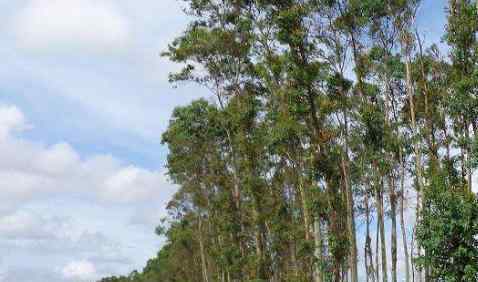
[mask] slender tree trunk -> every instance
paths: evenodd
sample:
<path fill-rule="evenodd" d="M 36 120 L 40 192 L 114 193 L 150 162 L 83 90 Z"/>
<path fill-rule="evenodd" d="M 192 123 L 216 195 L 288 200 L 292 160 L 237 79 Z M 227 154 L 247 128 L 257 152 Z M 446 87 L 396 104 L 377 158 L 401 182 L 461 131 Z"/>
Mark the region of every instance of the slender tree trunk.
<path fill-rule="evenodd" d="M 401 169 L 400 172 L 400 187 L 401 191 L 400 200 L 400 225 L 402 236 L 402 242 L 404 251 L 405 275 L 405 282 L 411 282 L 410 277 L 410 260 L 408 251 L 408 247 L 406 230 L 404 216 L 404 204 L 405 192 L 404 188 L 405 172 L 405 165 L 401 155 L 402 155 L 400 150 Z"/>
<path fill-rule="evenodd" d="M 407 57 L 406 66 L 406 80 L 408 97 L 409 101 L 410 111 L 411 123 L 413 134 L 413 142 L 415 154 L 415 167 L 417 179 L 418 188 L 419 193 L 423 187 L 422 172 L 421 161 L 421 153 L 419 148 L 418 135 L 416 123 L 415 113 L 414 98 L 414 93 L 411 76 L 411 66 L 410 59 L 411 58 Z"/>
<path fill-rule="evenodd" d="M 382 280 L 384 282 L 388 282 L 387 263 L 386 244 L 385 233 L 384 216 L 383 195 L 384 185 L 383 180 L 383 176 L 379 175 L 377 164 L 373 164 L 376 171 L 377 176 L 375 188 L 375 197 L 377 212 L 377 222 L 380 233 L 380 252 L 381 258 Z M 378 263 L 377 268 L 378 270 Z"/>
<path fill-rule="evenodd" d="M 373 261 L 372 248 L 372 240 L 370 236 L 370 217 L 369 194 L 368 187 L 366 187 L 365 196 L 365 200 L 364 198 L 365 203 L 366 223 L 366 229 L 365 248 L 364 252 L 365 256 L 365 260 L 366 274 L 367 281 L 377 281 L 375 278 L 375 269 Z"/>
<path fill-rule="evenodd" d="M 256 257 L 258 261 L 256 267 L 256 272 L 255 279 L 266 280 L 266 273 L 264 255 L 264 243 L 263 236 L 265 227 L 264 226 L 264 222 L 260 219 L 261 213 L 258 207 L 259 204 L 257 199 L 254 201 L 256 202 L 253 208 L 253 214 L 255 226 L 254 231 L 255 249 L 256 253 Z"/>
<path fill-rule="evenodd" d="M 303 178 L 301 174 L 304 170 L 304 169 L 301 165 L 296 167 L 299 168 L 298 175 L 298 186 L 301 199 L 302 211 L 303 209 L 304 222 L 305 240 L 308 242 L 310 239 L 310 234 L 311 218 L 308 206 L 308 199 L 307 192 L 305 189 Z"/>
<path fill-rule="evenodd" d="M 298 279 L 298 266 L 296 254 L 296 248 L 294 239 L 291 235 L 291 240 L 289 244 L 289 250 L 291 258 L 291 264 L 292 270 L 294 277 L 294 279 Z"/>
<path fill-rule="evenodd" d="M 356 229 L 355 222 L 354 207 L 354 203 L 352 187 L 350 182 L 350 178 L 348 156 L 348 118 L 346 113 L 344 111 L 345 135 L 344 137 L 345 141 L 345 150 L 344 155 L 341 160 L 341 165 L 343 174 L 346 193 L 347 211 L 347 226 L 349 237 L 350 245 L 350 249 L 349 264 L 351 272 L 351 282 L 358 282 L 357 255 Z"/>
<path fill-rule="evenodd" d="M 209 282 L 209 275 L 208 271 L 206 258 L 202 232 L 202 217 L 203 216 L 199 215 L 198 220 L 198 231 L 199 243 L 200 251 L 201 265 L 203 280 L 205 282 Z"/>
<path fill-rule="evenodd" d="M 393 173 L 393 169 L 388 176 L 388 180 L 390 207 L 390 214 L 392 222 L 391 239 L 391 254 L 392 266 L 391 264 L 392 272 L 392 282 L 397 282 L 397 234 L 396 211 L 396 196 L 395 181 Z M 393 108 L 393 102 L 392 104 L 393 94 L 393 89 L 391 85 L 391 81 L 388 74 L 386 73 L 385 78 L 387 89 L 385 96 L 385 121 L 386 127 L 393 131 L 393 132 L 398 138 L 398 132 L 395 132 L 391 126 L 390 108 Z M 383 207 L 383 190 L 382 188 L 382 209 Z M 385 60 L 388 61 L 388 55 L 386 55 Z M 389 159 L 393 161 L 393 156 Z M 386 154 L 383 158 L 387 158 Z M 382 218 L 384 213 L 382 210 Z M 385 275 L 383 279 L 386 279 Z"/>
<path fill-rule="evenodd" d="M 410 56 L 408 51 L 405 51 L 406 57 L 406 61 L 405 65 L 406 69 L 406 85 L 407 93 L 409 101 L 410 113 L 412 132 L 412 139 L 415 156 L 415 170 L 417 182 L 417 207 L 416 211 L 417 215 L 415 224 L 419 223 L 418 222 L 420 217 L 421 195 L 423 187 L 421 159 L 421 154 L 419 146 L 418 138 L 418 132 L 416 124 L 415 112 L 414 97 L 414 91 L 412 83 L 411 72 L 411 62 Z M 404 48 L 409 48 L 409 42 L 404 39 Z M 419 268 L 418 272 L 419 282 L 422 278 L 422 272 Z M 420 248 L 418 248 L 418 252 L 421 252 Z"/>
<path fill-rule="evenodd" d="M 226 265 L 224 268 L 220 267 L 219 266 L 217 271 L 220 272 L 220 275 L 219 275 L 221 282 L 226 282 L 227 280 L 227 276 L 228 268 Z M 219 234 L 217 238 L 217 242 L 219 250 L 224 248 L 224 244 L 223 243 L 221 234 Z"/>
<path fill-rule="evenodd" d="M 469 145 L 467 143 L 466 148 L 466 155 L 467 161 L 468 163 L 466 167 L 467 171 L 467 179 L 469 191 L 472 192 L 473 190 L 472 186 L 473 182 L 472 177 L 473 179 L 473 173 L 472 168 L 470 165 L 471 158 L 470 153 L 471 155 L 471 149 Z M 464 124 L 465 128 L 464 127 L 465 136 L 466 140 L 469 140 L 469 127 L 468 123 L 465 122 Z"/>
<path fill-rule="evenodd" d="M 351 244 L 350 248 L 350 252 L 349 261 L 351 273 L 351 282 L 358 282 L 357 259 L 357 248 L 356 241 L 355 224 L 353 202 L 353 195 L 350 183 L 349 182 L 349 177 L 348 172 L 347 165 L 344 159 L 342 159 L 341 164 L 343 172 L 344 178 L 344 182 L 346 191 L 347 211 L 347 228 L 349 236 L 350 244 Z"/>
<path fill-rule="evenodd" d="M 365 237 L 364 256 L 364 261 L 366 278 L 366 282 L 369 282 L 371 273 L 370 274 L 369 257 L 369 251 L 371 242 L 370 235 L 370 215 L 368 199 L 368 191 L 365 191 L 365 196 L 364 203 L 365 207 L 366 223 L 366 233 Z"/>
<path fill-rule="evenodd" d="M 396 201 L 395 182 L 393 176 L 390 176 L 389 180 L 390 198 L 390 215 L 392 223 L 391 230 L 391 249 L 392 269 L 392 282 L 397 282 L 397 230 Z"/>
<path fill-rule="evenodd" d="M 322 264 L 321 266 L 323 260 L 322 255 L 322 239 L 320 223 L 320 218 L 317 216 L 314 221 L 314 232 L 315 252 L 315 256 L 317 260 L 314 273 L 314 281 L 317 282 L 322 282 L 323 280 L 322 267 Z"/>
<path fill-rule="evenodd" d="M 380 280 L 380 269 L 379 256 L 380 258 L 379 252 L 379 248 L 380 240 L 379 242 L 380 230 L 380 224 L 378 219 L 375 221 L 377 222 L 376 227 L 376 235 L 375 258 L 375 277 L 377 282 L 381 281 Z M 377 209 L 377 216 L 378 214 L 378 206 Z"/>
<path fill-rule="evenodd" d="M 377 191 L 378 214 L 378 219 L 380 231 L 380 243 L 381 253 L 382 281 L 384 282 L 388 282 L 387 262 L 386 245 L 385 233 L 384 218 L 383 194 L 383 192 L 381 191 Z M 383 180 L 380 188 L 384 187 L 383 186 Z"/>
<path fill-rule="evenodd" d="M 467 177 L 466 158 L 466 150 L 467 152 L 466 146 L 465 144 L 461 144 L 460 147 L 460 154 L 461 168 L 462 182 L 465 183 L 467 182 Z M 462 130 L 461 135 L 461 139 L 465 139 L 466 137 L 463 131 Z M 464 116 L 462 119 L 463 125 L 464 123 Z M 463 126 L 463 130 L 464 130 L 465 126 L 464 124 Z"/>
<path fill-rule="evenodd" d="M 296 237 L 293 232 L 289 232 L 289 240 L 288 245 L 289 243 L 290 262 L 290 266 L 292 269 L 292 271 L 294 279 L 298 279 L 299 277 L 299 267 L 296 252 L 297 249 L 296 244 Z M 294 207 L 296 205 L 297 201 L 297 197 L 293 196 L 291 197 L 287 197 L 286 200 L 289 199 L 289 205 L 290 207 Z M 288 220 L 291 224 L 292 223 L 294 219 L 292 213 L 288 213 Z M 291 186 L 289 189 L 289 194 L 293 194 L 292 190 L 293 190 Z M 288 278 L 289 276 L 291 272 L 291 271 L 289 270 L 287 274 Z M 278 278 L 277 281 L 281 281 Z M 290 226 L 288 229 L 289 230 Z"/>
<path fill-rule="evenodd" d="M 413 252 L 414 244 L 417 244 L 416 239 L 416 229 L 418 225 L 418 222 L 421 211 L 421 202 L 420 193 L 417 192 L 416 201 L 416 217 L 414 229 L 414 236 L 412 246 L 411 245 L 412 251 L 411 253 L 413 257 Z M 422 270 L 415 265 L 414 266 L 414 274 L 417 278 L 418 282 L 421 282 L 423 277 L 422 276 Z M 416 251 L 419 256 L 421 253 L 421 249 L 417 246 Z"/>
<path fill-rule="evenodd" d="M 308 202 L 308 194 L 305 188 L 303 177 L 300 175 L 298 176 L 299 180 L 299 191 L 301 199 L 302 211 L 303 209 L 304 224 L 305 240 L 306 242 L 310 242 L 311 238 L 311 233 L 313 232 L 314 226 L 310 226 L 312 221 L 309 209 Z M 305 169 L 301 166 L 298 167 L 300 168 L 299 175 Z M 322 263 L 321 259 L 318 263 Z M 315 236 L 314 234 L 314 238 L 315 240 Z M 310 266 L 310 262 L 309 260 L 309 264 Z"/>

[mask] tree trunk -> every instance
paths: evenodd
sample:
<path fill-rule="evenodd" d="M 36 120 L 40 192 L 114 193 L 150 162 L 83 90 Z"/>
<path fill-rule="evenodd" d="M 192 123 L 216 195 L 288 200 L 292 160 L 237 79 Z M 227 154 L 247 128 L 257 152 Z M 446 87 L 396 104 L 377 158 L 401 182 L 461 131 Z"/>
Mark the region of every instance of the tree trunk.
<path fill-rule="evenodd" d="M 421 196 L 422 190 L 424 186 L 422 180 L 421 154 L 419 146 L 418 133 L 417 129 L 415 116 L 414 95 L 414 91 L 412 83 L 411 72 L 411 62 L 410 56 L 407 51 L 405 51 L 406 57 L 406 61 L 405 65 L 406 69 L 406 86 L 410 109 L 410 114 L 412 131 L 413 145 L 415 156 L 415 170 L 417 182 L 417 211 L 416 224 L 418 223 L 420 216 Z M 422 272 L 419 268 L 418 273 L 419 282 L 422 278 Z M 405 40 L 404 47 L 408 48 L 410 43 Z M 420 248 L 418 248 L 418 252 L 421 252 Z"/>
<path fill-rule="evenodd" d="M 341 166 L 344 179 L 344 183 L 346 192 L 347 212 L 347 228 L 349 236 L 350 246 L 350 250 L 349 263 L 351 274 L 351 282 L 358 282 L 357 255 L 356 229 L 355 222 L 354 207 L 354 203 L 352 187 L 350 181 L 349 165 L 348 150 L 349 152 L 348 143 L 348 118 L 346 113 L 344 111 L 344 118 L 345 132 L 344 136 L 345 142 L 345 150 L 344 155 L 341 160 Z"/>
<path fill-rule="evenodd" d="M 400 178 L 401 193 L 400 198 L 400 225 L 402 236 L 402 242 L 404 251 L 405 269 L 405 282 L 411 282 L 410 277 L 410 261 L 408 249 L 407 237 L 404 216 L 404 202 L 405 192 L 404 188 L 405 172 L 405 165 L 400 152 L 401 167 Z"/>
<path fill-rule="evenodd" d="M 255 200 L 255 204 L 253 210 L 253 214 L 255 225 L 254 232 L 255 248 L 257 261 L 255 278 L 261 280 L 266 280 L 266 273 L 264 257 L 264 243 L 263 239 L 264 229 L 264 224 L 260 218 L 260 210 L 258 207 L 258 202 L 259 201 Z"/>
<path fill-rule="evenodd" d="M 381 281 L 380 280 L 380 269 L 379 264 L 380 266 L 379 259 L 379 246 L 380 242 L 379 238 L 380 234 L 380 230 L 379 225 L 380 227 L 379 221 L 377 218 L 376 233 L 376 237 L 375 256 L 375 277 L 377 282 Z M 377 216 L 378 214 L 378 207 L 377 209 Z"/>
<path fill-rule="evenodd" d="M 353 195 L 351 187 L 349 182 L 349 178 L 347 166 L 344 159 L 342 159 L 341 164 L 343 172 L 344 178 L 344 182 L 346 191 L 347 211 L 347 229 L 351 246 L 350 247 L 350 252 L 349 261 L 351 273 L 351 282 L 358 282 L 357 259 L 357 250 L 355 228 L 354 210 Z"/>
<path fill-rule="evenodd" d="M 472 168 L 470 164 L 471 158 L 471 150 L 470 145 L 466 145 L 466 149 L 467 163 L 468 161 L 467 168 L 467 180 L 468 184 L 469 192 L 472 192 L 473 190 L 473 179 L 473 172 Z M 464 124 L 465 128 L 464 127 L 465 136 L 466 140 L 469 140 L 469 127 L 468 123 L 465 122 Z"/>
<path fill-rule="evenodd" d="M 376 199 L 378 212 L 378 218 L 377 218 L 379 226 L 380 232 L 380 241 L 381 257 L 382 279 L 383 282 L 388 282 L 387 264 L 386 243 L 385 234 L 384 217 L 383 194 L 383 180 L 380 180 L 380 185 L 377 185 L 376 190 Z"/>
<path fill-rule="evenodd" d="M 371 273 L 370 274 L 369 257 L 370 241 L 370 215 L 368 199 L 368 191 L 365 191 L 365 196 L 364 203 L 365 207 L 366 223 L 366 233 L 365 237 L 364 254 L 364 261 L 366 278 L 366 282 L 369 282 Z"/>
<path fill-rule="evenodd" d="M 290 257 L 291 261 L 292 273 L 293 273 L 294 279 L 298 279 L 298 266 L 296 254 L 296 250 L 295 241 L 292 235 L 289 243 L 289 250 L 291 258 Z"/>
<path fill-rule="evenodd" d="M 366 280 L 367 282 L 372 281 L 376 281 L 373 261 L 372 248 L 371 243 L 372 245 L 372 240 L 370 236 L 370 216 L 369 197 L 368 199 L 369 193 L 367 188 L 366 186 L 365 196 L 365 200 L 364 198 L 365 203 L 366 223 L 366 230 L 365 247 L 364 252 L 365 256 Z"/>
<path fill-rule="evenodd" d="M 323 262 L 322 253 L 322 240 L 320 224 L 320 218 L 317 216 L 314 221 L 314 232 L 315 252 L 315 256 L 317 260 L 317 261 L 314 273 L 314 281 L 317 282 L 322 282 L 323 280 L 322 267 L 322 260 Z"/>
<path fill-rule="evenodd" d="M 391 249 L 392 269 L 392 282 L 397 282 L 397 232 L 396 201 L 395 182 L 393 176 L 390 176 L 389 180 L 390 206 L 390 214 L 392 223 L 391 230 Z"/>
<path fill-rule="evenodd" d="M 200 251 L 201 265 L 203 280 L 205 282 L 209 282 L 209 276 L 208 271 L 206 258 L 204 245 L 202 231 L 202 217 L 203 216 L 199 215 L 198 220 L 198 232 Z"/>
<path fill-rule="evenodd" d="M 308 205 L 308 200 L 307 191 L 305 190 L 303 178 L 301 174 L 304 170 L 304 168 L 300 165 L 296 167 L 299 168 L 298 175 L 298 186 L 301 199 L 302 208 L 303 210 L 304 222 L 305 240 L 308 242 L 310 239 L 310 233 L 311 219 L 309 210 Z"/>

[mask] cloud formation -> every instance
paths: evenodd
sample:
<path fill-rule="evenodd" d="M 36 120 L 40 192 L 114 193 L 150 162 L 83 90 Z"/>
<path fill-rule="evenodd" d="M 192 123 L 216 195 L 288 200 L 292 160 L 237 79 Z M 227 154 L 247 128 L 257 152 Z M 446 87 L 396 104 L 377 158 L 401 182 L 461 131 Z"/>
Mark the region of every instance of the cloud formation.
<path fill-rule="evenodd" d="M 95 266 L 91 262 L 84 260 L 80 261 L 73 261 L 66 265 L 62 270 L 63 276 L 67 279 L 78 281 L 91 281 L 94 279 L 98 278 L 97 272 Z"/>
<path fill-rule="evenodd" d="M 99 277 L 117 273 L 118 269 L 132 269 L 138 267 L 137 261 L 129 259 L 131 252 L 145 252 L 141 249 L 135 250 L 138 246 L 120 238 L 126 234 L 143 232 L 147 229 L 148 234 L 139 236 L 138 239 L 154 237 L 153 226 L 158 223 L 166 203 L 177 188 L 169 182 L 162 169 L 154 170 L 126 163 L 111 155 L 101 154 L 85 157 L 67 142 L 48 144 L 31 141 L 22 136 L 32 127 L 21 110 L 17 106 L 0 104 L 0 185 L 2 189 L 0 196 L 0 254 L 16 254 L 5 259 L 0 256 L 0 282 L 20 281 L 26 272 L 39 274 L 32 274 L 33 282 L 44 281 L 54 282 L 61 281 L 90 281 Z M 74 209 L 87 203 L 108 211 L 108 214 L 102 215 L 92 212 L 101 226 L 97 227 L 92 222 L 86 225 L 81 223 L 81 217 L 89 217 Z M 62 267 L 55 269 L 41 264 L 26 267 L 23 263 L 17 264 L 15 260 L 24 261 L 25 255 L 34 265 L 36 258 L 49 257 Z M 79 201 L 71 205 L 71 217 L 62 215 L 60 207 L 54 208 L 59 203 L 65 203 Z M 157 246 L 148 246 L 148 252 L 144 254 L 145 259 L 157 250 Z M 43 203 L 47 210 L 40 209 L 28 203 Z M 1 271 L 5 262 L 7 267 L 6 271 Z M 100 216 L 111 217 L 102 220 Z M 94 219 L 83 218 L 87 222 Z M 130 225 L 135 219 L 137 224 Z"/>
<path fill-rule="evenodd" d="M 11 106 L 4 106 L 0 108 L 0 139 L 5 139 L 11 134 L 13 130 L 21 130 L 26 126 L 25 118 L 22 112 L 15 107 Z"/>
<path fill-rule="evenodd" d="M 59 233 L 61 230 L 65 230 L 66 225 L 66 221 L 60 217 L 54 218 L 46 218 L 37 214 L 21 211 L 15 213 L 0 217 L 0 238 L 8 240 L 13 240 L 17 241 L 22 240 L 51 240 L 59 238 Z"/>
<path fill-rule="evenodd" d="M 11 22 L 11 28 L 20 47 L 37 51 L 53 51 L 66 50 L 70 51 L 80 49 L 95 52 L 110 52 L 128 43 L 129 37 L 129 23 L 113 3 L 105 0 L 31 0 Z"/>
<path fill-rule="evenodd" d="M 75 193 L 89 196 L 101 201 L 117 203 L 132 203 L 162 198 L 166 195 L 171 195 L 174 191 L 174 187 L 169 184 L 163 171 L 154 171 L 131 165 L 126 165 L 121 161 L 109 155 L 97 155 L 86 158 L 81 158 L 79 153 L 66 142 L 48 145 L 28 141 L 17 136 L 13 133 L 20 133 L 29 126 L 24 116 L 20 110 L 14 106 L 0 106 L 0 153 L 3 157 L 0 161 L 0 181 L 3 191 L 0 195 L 0 201 L 4 203 L 8 202 L 12 204 L 38 197 L 47 196 L 52 193 Z"/>

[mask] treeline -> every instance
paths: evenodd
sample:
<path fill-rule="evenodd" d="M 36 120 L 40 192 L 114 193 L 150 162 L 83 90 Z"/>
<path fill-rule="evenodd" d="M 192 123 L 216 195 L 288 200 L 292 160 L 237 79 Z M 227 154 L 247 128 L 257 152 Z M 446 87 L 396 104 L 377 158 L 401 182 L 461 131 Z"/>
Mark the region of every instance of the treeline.
<path fill-rule="evenodd" d="M 128 277 L 102 279 L 106 281 L 222 281 L 352 281 L 478 281 L 478 200 L 472 191 L 474 170 L 478 163 L 478 4 L 473 0 L 450 0 L 447 9 L 448 22 L 443 40 L 447 45 L 444 51 L 424 40 L 414 23 L 420 0 L 186 0 L 186 11 L 193 19 L 185 32 L 174 41 L 164 55 L 185 67 L 169 78 L 175 83 L 193 81 L 210 89 L 216 101 L 198 100 L 175 110 L 162 141 L 169 147 L 168 166 L 170 178 L 181 187 L 168 206 L 170 217 L 166 228 L 156 230 L 168 238 L 166 245 L 141 273 L 134 272 Z"/>

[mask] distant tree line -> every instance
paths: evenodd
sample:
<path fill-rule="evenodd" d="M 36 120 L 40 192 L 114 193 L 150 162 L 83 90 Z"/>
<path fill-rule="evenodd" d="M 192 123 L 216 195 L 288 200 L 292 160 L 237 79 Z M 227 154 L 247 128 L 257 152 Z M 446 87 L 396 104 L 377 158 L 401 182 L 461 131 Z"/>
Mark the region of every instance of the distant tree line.
<path fill-rule="evenodd" d="M 443 40 L 447 45 L 444 51 L 424 40 L 414 23 L 420 0 L 184 0 L 191 21 L 186 31 L 175 40 L 164 55 L 185 67 L 169 77 L 173 83 L 194 82 L 210 89 L 216 101 L 197 100 L 174 111 L 162 141 L 169 147 L 168 163 L 169 175 L 180 188 L 168 206 L 168 223 L 156 232 L 167 237 L 167 243 L 141 273 L 135 272 L 128 277 L 106 278 L 100 282 L 189 281 L 193 282 L 276 281 L 368 281 L 478 281 L 478 202 L 473 190 L 473 173 L 478 163 L 478 5 L 475 0 L 450 0 L 447 9 L 448 22 Z"/>

